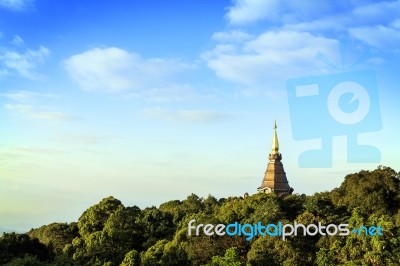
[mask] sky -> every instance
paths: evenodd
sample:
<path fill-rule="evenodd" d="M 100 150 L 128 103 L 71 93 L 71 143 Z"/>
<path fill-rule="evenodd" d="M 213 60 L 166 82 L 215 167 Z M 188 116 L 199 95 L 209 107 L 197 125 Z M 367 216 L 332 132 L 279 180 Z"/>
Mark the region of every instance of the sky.
<path fill-rule="evenodd" d="M 85 209 L 111 194 L 128 206 L 151 207 L 176 198 L 182 200 L 192 193 L 204 198 L 210 194 L 218 198 L 255 193 L 263 178 L 268 161 L 275 119 L 285 169 L 289 182 L 295 193 L 306 194 L 330 190 L 339 186 L 347 174 L 384 165 L 399 171 L 398 133 L 400 68 L 400 1 L 325 1 L 250 0 L 214 1 L 152 0 L 148 1 L 0 0 L 0 229 L 23 231 L 53 222 L 75 222 Z"/>

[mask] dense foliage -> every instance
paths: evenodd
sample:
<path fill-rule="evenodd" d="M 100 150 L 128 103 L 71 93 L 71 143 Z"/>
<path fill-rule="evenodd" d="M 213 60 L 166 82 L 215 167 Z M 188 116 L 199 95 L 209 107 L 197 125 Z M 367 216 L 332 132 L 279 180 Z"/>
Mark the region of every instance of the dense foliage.
<path fill-rule="evenodd" d="M 0 265 L 146 265 L 229 265 L 233 266 L 250 265 L 400 265 L 400 174 L 387 167 L 379 167 L 373 171 L 362 171 L 346 176 L 340 187 L 328 192 L 323 192 L 308 196 L 295 194 L 282 198 L 272 194 L 256 194 L 245 197 L 232 197 L 218 200 L 211 195 L 204 199 L 192 194 L 182 201 L 174 200 L 161 204 L 159 208 L 153 207 L 141 210 L 137 206 L 126 207 L 118 200 L 112 197 L 105 198 L 85 211 L 76 223 L 54 223 L 32 230 L 26 234 L 4 233 L 0 240 Z M 314 223 L 331 224 L 348 223 L 351 228 L 363 225 L 374 225 L 384 227 L 383 236 L 370 236 L 351 234 L 347 236 L 305 236 L 289 237 L 285 242 L 279 237 L 255 237 L 248 242 L 244 236 L 208 236 L 204 234 L 197 236 L 188 236 L 187 226 L 190 219 L 196 219 L 196 223 L 227 224 L 234 222 L 254 224 L 260 221 L 264 224 L 281 222 L 288 223 L 295 221 L 306 224 Z"/>

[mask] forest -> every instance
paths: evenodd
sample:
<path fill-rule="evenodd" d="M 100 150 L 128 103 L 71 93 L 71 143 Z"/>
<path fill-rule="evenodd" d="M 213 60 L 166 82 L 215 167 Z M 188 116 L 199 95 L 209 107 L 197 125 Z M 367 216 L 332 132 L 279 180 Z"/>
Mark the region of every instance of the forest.
<path fill-rule="evenodd" d="M 249 196 L 235 196 L 218 199 L 210 195 L 204 199 L 192 193 L 184 200 L 173 200 L 163 203 L 158 207 L 150 207 L 142 209 L 136 206 L 124 206 L 121 201 L 111 196 L 107 197 L 85 210 L 76 222 L 68 223 L 54 223 L 36 228 L 22 234 L 12 233 L 4 233 L 0 238 L 0 265 L 14 266 L 57 265 L 63 266 L 84 265 L 124 266 L 133 265 L 204 265 L 208 266 L 275 265 L 400 265 L 400 173 L 389 167 L 381 166 L 371 171 L 364 170 L 347 175 L 339 187 L 329 191 L 320 192 L 313 195 L 295 194 L 285 197 L 279 197 L 274 194 L 257 193 Z M 248 241 L 244 236 L 188 235 L 188 222 L 194 218 L 197 223 L 226 224 L 234 222 L 254 224 L 261 221 L 265 224 L 278 222 L 311 224 L 312 223 L 334 224 L 347 223 L 351 229 L 358 226 L 381 226 L 384 234 L 375 236 L 351 234 L 347 236 L 322 236 L 318 234 L 314 236 L 305 236 L 301 235 L 289 237 L 284 241 L 279 237 L 257 236 Z"/>

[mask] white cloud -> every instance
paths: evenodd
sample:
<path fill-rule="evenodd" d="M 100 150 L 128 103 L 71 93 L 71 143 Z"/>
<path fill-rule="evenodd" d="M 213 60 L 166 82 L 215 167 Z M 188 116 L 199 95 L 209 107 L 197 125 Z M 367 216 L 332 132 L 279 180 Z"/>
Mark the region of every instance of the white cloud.
<path fill-rule="evenodd" d="M 238 53 L 238 48 L 237 44 L 217 44 L 214 48 L 214 49 L 210 51 L 204 52 L 201 56 L 202 59 L 207 61 L 207 60 L 211 59 L 217 55 L 224 54 L 228 54 L 233 55 L 237 53 Z"/>
<path fill-rule="evenodd" d="M 43 62 L 46 57 L 50 54 L 50 50 L 44 46 L 40 46 L 38 50 L 33 50 L 29 49 L 23 52 L 19 52 L 14 50 L 5 50 L 4 52 L 0 52 L 0 72 L 0 76 L 6 76 L 11 74 L 16 73 L 25 78 L 32 79 L 37 79 L 42 76 L 36 72 L 37 65 Z"/>
<path fill-rule="evenodd" d="M 329 20 L 334 16 L 347 17 L 354 23 L 380 23 L 398 17 L 398 11 L 400 7 L 400 1 L 374 1 L 370 0 L 360 1 L 340 1 L 318 0 L 297 1 L 283 0 L 233 0 L 233 5 L 229 7 L 226 16 L 231 24 L 245 24 L 255 22 L 261 20 L 267 20 L 271 22 L 284 23 L 301 23 L 315 21 L 320 21 L 325 18 Z"/>
<path fill-rule="evenodd" d="M 167 121 L 184 122 L 195 122 L 199 123 L 199 122 L 203 123 L 208 122 L 218 122 L 226 119 L 232 116 L 231 114 L 225 113 L 209 110 L 173 110 L 157 107 L 152 108 L 148 108 L 143 110 L 142 114 L 148 117 Z"/>
<path fill-rule="evenodd" d="M 400 1 L 374 1 L 370 0 L 354 1 L 344 1 L 312 0 L 303 1 L 273 0 L 233 0 L 232 6 L 228 8 L 226 16 L 231 24 L 238 24 L 243 25 L 261 20 L 267 20 L 267 27 L 276 29 L 277 30 L 282 29 L 290 31 L 311 32 L 329 36 L 333 33 L 348 33 L 352 37 L 355 35 L 354 30 L 350 33 L 347 29 L 358 29 L 356 35 L 364 35 L 364 31 L 379 27 L 398 28 L 398 15 L 400 8 Z M 385 29 L 381 28 L 375 31 L 378 35 L 378 40 L 382 37 L 388 37 L 389 42 L 393 42 L 393 36 L 389 36 L 384 33 Z M 373 41 L 370 35 L 367 43 L 375 45 L 381 40 Z M 225 37 L 220 33 L 216 33 L 217 38 L 219 36 Z"/>
<path fill-rule="evenodd" d="M 181 60 L 158 58 L 152 58 L 146 59 L 135 53 L 130 53 L 122 49 L 113 47 L 107 48 L 95 48 L 79 54 L 74 55 L 64 61 L 64 65 L 73 80 L 83 89 L 93 91 L 100 91 L 117 92 L 126 90 L 145 89 L 162 85 L 170 76 L 180 71 L 190 68 L 191 66 L 180 61 Z"/>
<path fill-rule="evenodd" d="M 326 42 L 332 42 L 327 39 L 322 37 L 314 36 L 309 33 L 305 32 L 283 31 L 269 31 L 263 33 L 256 38 L 247 42 L 244 46 L 244 50 L 248 52 L 265 53 L 272 51 L 284 51 L 286 52 L 302 50 L 311 47 L 315 48 L 316 47 L 321 48 L 328 43 Z"/>
<path fill-rule="evenodd" d="M 64 113 L 60 112 L 48 111 L 44 111 L 31 105 L 23 104 L 7 104 L 4 106 L 7 110 L 15 112 L 25 117 L 31 118 L 34 119 L 49 120 L 58 121 L 68 121 L 80 119 L 78 117 Z"/>
<path fill-rule="evenodd" d="M 400 29 L 400 19 L 397 19 L 395 20 L 390 23 L 390 27 L 398 29 Z"/>
<path fill-rule="evenodd" d="M 349 2 L 337 11 L 334 7 L 332 10 L 336 12 L 332 12 L 326 13 L 321 11 L 321 15 L 315 14 L 317 15 L 305 20 L 297 21 L 284 26 L 288 29 L 307 30 L 313 31 L 334 30 L 346 32 L 348 28 L 359 27 L 369 27 L 381 25 L 388 25 L 394 20 L 398 18 L 398 11 L 400 8 L 400 1 L 366 1 L 363 3 L 355 2 L 353 3 Z"/>
<path fill-rule="evenodd" d="M 355 21 L 363 22 L 369 24 L 376 24 L 383 23 L 389 21 L 394 18 L 398 18 L 400 7 L 400 1 L 370 1 L 372 2 L 361 5 L 355 6 L 352 12 L 352 16 L 357 20 Z"/>
<path fill-rule="evenodd" d="M 283 29 L 286 30 L 305 32 L 321 32 L 329 30 L 330 31 L 346 31 L 347 27 L 353 23 L 354 23 L 354 17 L 352 17 L 347 14 L 335 14 L 335 15 L 327 17 L 317 19 L 309 21 L 295 22 L 291 22 L 283 25 Z"/>
<path fill-rule="evenodd" d="M 398 17 L 398 11 L 400 7 L 400 1 L 377 1 L 367 0 L 347 1 L 310 0 L 306 1 L 268 0 L 264 1 L 250 0 L 233 0 L 226 14 L 229 24 L 240 25 L 239 29 L 231 29 L 225 32 L 217 32 L 212 35 L 212 40 L 218 42 L 212 50 L 203 53 L 202 58 L 218 77 L 230 81 L 246 85 L 246 91 L 251 92 L 269 89 L 273 90 L 284 87 L 284 83 L 288 78 L 309 75 L 317 75 L 326 72 L 326 68 L 344 70 L 352 65 L 360 58 L 361 50 L 366 48 L 360 41 L 368 46 L 377 47 L 388 52 L 397 52 L 400 44 L 400 23 Z M 265 32 L 256 36 L 247 33 L 243 27 L 249 24 L 263 20 Z M 348 39 L 348 44 L 345 53 L 341 54 L 339 42 Z M 323 54 L 328 60 L 316 60 L 317 53 Z M 368 63 L 378 62 L 379 58 L 369 58 Z M 341 36 L 339 41 L 333 36 Z"/>
<path fill-rule="evenodd" d="M 379 25 L 372 27 L 361 27 L 349 28 L 349 32 L 352 37 L 360 40 L 370 45 L 381 49 L 387 52 L 391 51 L 399 51 L 400 41 L 400 30 L 393 28 Z"/>
<path fill-rule="evenodd" d="M 230 7 L 226 16 L 231 24 L 244 24 L 253 22 L 261 20 L 267 18 L 271 19 L 275 19 L 279 16 L 280 2 L 279 0 L 234 0 L 234 5 Z"/>
<path fill-rule="evenodd" d="M 223 32 L 217 32 L 213 34 L 211 38 L 214 40 L 221 42 L 238 42 L 245 41 L 252 38 L 253 36 L 245 32 L 238 30 L 231 30 L 233 31 Z"/>
<path fill-rule="evenodd" d="M 205 59 L 209 67 L 214 70 L 217 76 L 224 79 L 245 84 L 264 84 L 264 86 L 276 87 L 278 85 L 277 81 L 282 82 L 287 78 L 302 75 L 308 75 L 317 70 L 315 57 L 318 51 L 324 54 L 330 59 L 337 51 L 337 41 L 327 38 L 316 36 L 305 32 L 283 31 L 268 31 L 236 47 L 236 49 L 224 50 L 217 46 L 213 51 L 206 53 Z"/>
<path fill-rule="evenodd" d="M 277 23 L 281 26 L 281 23 L 297 23 L 317 19 L 337 12 L 340 13 L 344 10 L 351 10 L 352 3 L 334 1 L 322 0 L 292 1 L 288 0 L 233 0 L 233 5 L 229 7 L 226 16 L 228 20 L 231 24 L 238 24 L 242 25 L 264 20 Z"/>
<path fill-rule="evenodd" d="M 20 11 L 25 9 L 32 1 L 33 0 L 0 0 L 0 7 L 2 7 L 13 10 L 14 11 Z"/>
<path fill-rule="evenodd" d="M 250 92 L 269 88 L 273 90 L 284 87 L 284 83 L 288 78 L 307 75 L 321 74 L 321 67 L 328 66 L 314 59 L 318 52 L 323 54 L 339 69 L 344 70 L 358 59 L 361 53 L 360 49 L 368 50 L 368 47 L 378 48 L 386 52 L 398 52 L 400 45 L 400 23 L 398 17 L 398 10 L 400 10 L 400 1 L 374 1 L 370 0 L 352 1 L 330 1 L 310 0 L 306 1 L 268 0 L 264 1 L 250 0 L 233 0 L 232 5 L 228 10 L 226 16 L 230 24 L 242 26 L 236 33 L 235 29 L 225 32 L 217 32 L 211 38 L 218 42 L 214 49 L 203 54 L 202 58 L 215 73 L 219 77 L 229 81 L 245 84 Z M 262 27 L 267 28 L 265 32 L 256 37 L 249 35 L 242 29 L 245 25 L 264 20 Z M 347 46 L 345 53 L 341 55 L 339 49 L 339 41 L 347 39 L 351 47 Z M 376 57 L 369 59 L 368 63 L 375 63 L 382 60 Z M 341 66 L 341 59 L 348 65 Z M 340 36 L 341 40 L 335 40 L 335 36 Z"/>

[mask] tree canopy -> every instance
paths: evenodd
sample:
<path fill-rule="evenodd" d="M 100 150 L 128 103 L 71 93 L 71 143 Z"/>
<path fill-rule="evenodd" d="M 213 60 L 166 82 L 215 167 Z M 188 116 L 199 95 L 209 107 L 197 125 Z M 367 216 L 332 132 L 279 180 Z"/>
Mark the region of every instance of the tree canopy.
<path fill-rule="evenodd" d="M 274 194 L 259 193 L 249 196 L 218 199 L 210 195 L 204 198 L 192 194 L 183 200 L 171 200 L 160 205 L 142 209 L 136 206 L 124 206 L 121 201 L 110 196 L 85 210 L 76 223 L 54 223 L 33 229 L 26 234 L 4 233 L 0 238 L 0 265 L 106 265 L 110 266 L 157 265 L 228 265 L 232 266 L 251 265 L 400 265 L 400 174 L 391 168 L 382 166 L 372 171 L 362 171 L 347 175 L 341 185 L 331 191 L 320 192 L 309 196 L 296 194 L 285 197 L 279 197 Z M 248 241 L 245 236 L 192 235 L 188 236 L 188 222 L 194 218 L 198 224 L 227 224 L 237 222 L 242 224 L 271 223 L 297 223 L 349 224 L 349 228 L 357 228 L 361 226 L 379 226 L 384 228 L 383 235 L 372 236 L 352 234 L 345 236 L 305 236 L 300 234 L 295 237 L 289 237 L 284 241 L 279 237 L 257 236 Z"/>

